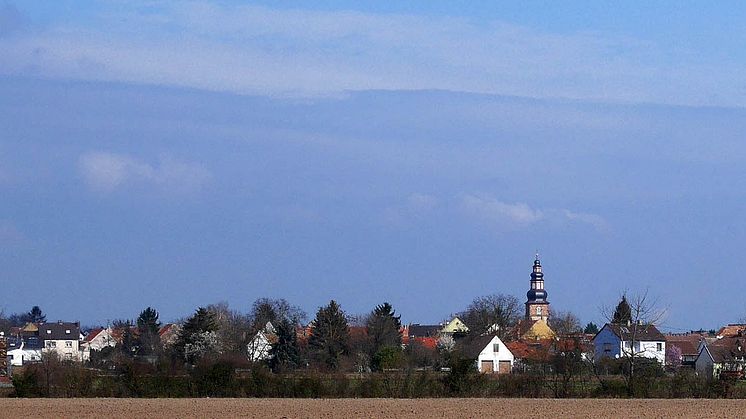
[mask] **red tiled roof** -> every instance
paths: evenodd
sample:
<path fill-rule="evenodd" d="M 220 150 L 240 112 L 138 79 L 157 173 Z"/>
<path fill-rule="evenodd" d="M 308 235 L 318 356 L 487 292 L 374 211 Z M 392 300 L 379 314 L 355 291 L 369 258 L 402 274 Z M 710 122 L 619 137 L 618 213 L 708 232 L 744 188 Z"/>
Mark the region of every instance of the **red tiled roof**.
<path fill-rule="evenodd" d="M 746 330 L 746 324 L 730 324 L 723 327 L 718 331 L 716 335 L 726 337 L 732 337 L 739 336 L 739 334 L 743 334 Z"/>
<path fill-rule="evenodd" d="M 412 338 L 411 341 L 421 344 L 424 347 L 430 349 L 437 349 L 438 339 L 434 337 L 419 337 L 417 338 Z"/>
<path fill-rule="evenodd" d="M 106 329 L 101 328 L 97 328 L 92 330 L 85 336 L 84 341 L 89 342 L 91 342 L 97 336 Z"/>
<path fill-rule="evenodd" d="M 543 339 L 545 340 L 520 341 L 522 340 L 507 342 L 506 346 L 516 358 L 520 359 L 539 360 L 545 360 L 550 350 L 553 340 L 549 339 Z"/>
<path fill-rule="evenodd" d="M 159 329 L 158 335 L 159 333 L 159 337 L 163 337 L 163 336 L 173 332 L 175 331 L 177 325 L 173 323 L 169 323 L 164 325 Z"/>

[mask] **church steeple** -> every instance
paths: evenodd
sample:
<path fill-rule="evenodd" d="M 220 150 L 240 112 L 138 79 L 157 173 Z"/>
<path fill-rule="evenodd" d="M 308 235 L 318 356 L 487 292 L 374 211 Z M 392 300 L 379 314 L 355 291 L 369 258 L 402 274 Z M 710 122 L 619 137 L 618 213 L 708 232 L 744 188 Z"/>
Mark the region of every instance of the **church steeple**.
<path fill-rule="evenodd" d="M 544 276 L 538 252 L 537 251 L 533 266 L 532 272 L 530 276 L 530 288 L 527 293 L 526 310 L 526 318 L 531 320 L 548 319 L 549 315 L 549 303 L 547 299 L 548 294 L 544 288 Z"/>

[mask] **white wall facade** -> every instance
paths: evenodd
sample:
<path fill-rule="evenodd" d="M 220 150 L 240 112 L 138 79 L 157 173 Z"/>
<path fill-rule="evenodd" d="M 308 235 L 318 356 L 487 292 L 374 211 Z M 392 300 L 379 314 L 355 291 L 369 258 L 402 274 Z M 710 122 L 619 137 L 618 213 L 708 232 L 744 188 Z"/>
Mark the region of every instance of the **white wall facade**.
<path fill-rule="evenodd" d="M 511 371 L 514 364 L 514 356 L 512 353 L 500 339 L 499 337 L 495 336 L 482 350 L 478 356 L 477 361 L 477 367 L 480 373 L 495 373 L 499 372 L 500 361 L 506 361 L 510 362 Z M 483 371 L 483 361 L 492 361 L 492 371 Z"/>
<path fill-rule="evenodd" d="M 82 357 L 79 345 L 79 340 L 76 340 L 77 336 L 71 336 L 70 339 L 60 340 L 44 340 L 44 347 L 42 351 L 46 353 L 54 352 L 59 356 L 60 360 L 75 361 L 81 361 Z"/>
<path fill-rule="evenodd" d="M 89 350 L 101 350 L 107 347 L 115 347 L 117 343 L 111 333 L 111 329 L 107 328 L 98 333 L 88 344 Z"/>
<path fill-rule="evenodd" d="M 9 360 L 9 364 L 13 366 L 22 366 L 27 363 L 32 362 L 37 362 L 41 360 L 41 351 L 32 349 L 24 349 L 22 345 L 21 347 L 7 352 Z"/>
<path fill-rule="evenodd" d="M 247 346 L 247 354 L 249 359 L 254 362 L 259 361 L 268 360 L 270 357 L 270 351 L 272 346 L 267 336 L 264 331 L 259 331 Z"/>

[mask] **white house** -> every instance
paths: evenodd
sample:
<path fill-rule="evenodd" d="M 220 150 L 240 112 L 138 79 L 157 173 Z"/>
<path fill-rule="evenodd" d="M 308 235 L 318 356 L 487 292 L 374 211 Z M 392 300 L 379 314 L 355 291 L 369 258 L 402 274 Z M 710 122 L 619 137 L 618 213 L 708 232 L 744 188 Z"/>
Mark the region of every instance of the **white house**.
<path fill-rule="evenodd" d="M 484 335 L 476 338 L 467 345 L 463 350 L 463 355 L 469 359 L 474 359 L 479 372 L 491 374 L 495 373 L 500 374 L 506 374 L 511 373 L 515 359 L 513 354 L 501 340 L 498 336 Z"/>
<path fill-rule="evenodd" d="M 117 342 L 112 333 L 112 328 L 100 328 L 91 330 L 85 337 L 84 340 L 90 350 L 101 350 L 107 347 L 116 347 Z"/>
<path fill-rule="evenodd" d="M 743 377 L 746 370 L 746 339 L 742 337 L 725 337 L 709 343 L 705 342 L 700 346 L 700 351 L 695 364 L 695 369 L 699 375 L 708 378 L 718 378 L 723 374 L 727 374 L 733 377 L 738 378 Z"/>
<path fill-rule="evenodd" d="M 20 346 L 14 349 L 7 351 L 8 360 L 11 366 L 22 366 L 27 363 L 32 362 L 37 362 L 41 361 L 41 349 L 37 348 L 29 348 L 21 340 Z"/>
<path fill-rule="evenodd" d="M 593 340 L 594 344 L 595 359 L 600 359 L 604 357 L 615 358 L 634 356 L 644 357 L 657 360 L 661 365 L 665 365 L 665 356 L 666 342 L 665 337 L 654 325 L 636 324 L 623 325 L 607 323 L 596 335 Z"/>
<path fill-rule="evenodd" d="M 51 352 L 55 352 L 61 360 L 82 361 L 82 353 L 80 347 L 81 337 L 79 323 L 73 323 L 60 321 L 56 323 L 46 323 L 38 324 L 38 338 L 44 342 L 42 352 L 46 353 Z"/>
<path fill-rule="evenodd" d="M 247 354 L 249 359 L 254 362 L 259 361 L 268 360 L 270 357 L 270 351 L 272 347 L 272 344 L 276 342 L 276 330 L 270 322 L 267 322 L 264 328 L 256 333 L 254 337 L 247 346 Z"/>
<path fill-rule="evenodd" d="M 112 329 L 107 327 L 108 328 L 99 328 L 91 330 L 84 338 L 81 344 L 82 361 L 89 361 L 91 351 L 99 351 L 107 347 L 116 347 L 117 341 L 113 335 Z"/>

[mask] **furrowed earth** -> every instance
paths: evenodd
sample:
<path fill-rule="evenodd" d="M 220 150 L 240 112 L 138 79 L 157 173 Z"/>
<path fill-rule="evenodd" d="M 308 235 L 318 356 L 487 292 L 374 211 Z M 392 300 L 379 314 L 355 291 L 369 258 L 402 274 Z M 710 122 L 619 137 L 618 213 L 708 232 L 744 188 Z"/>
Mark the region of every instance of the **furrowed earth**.
<path fill-rule="evenodd" d="M 642 399 L 443 399 L 3 399 L 0 403 L 0 416 L 13 418 L 42 417 L 98 418 L 103 417 L 147 417 L 170 418 L 198 417 L 203 418 L 245 417 L 256 418 L 325 418 L 444 417 L 465 418 L 488 417 L 537 417 L 570 418 L 626 417 L 649 418 L 684 417 L 709 418 L 744 417 L 746 410 L 746 400 L 678 399 L 674 400 Z"/>

